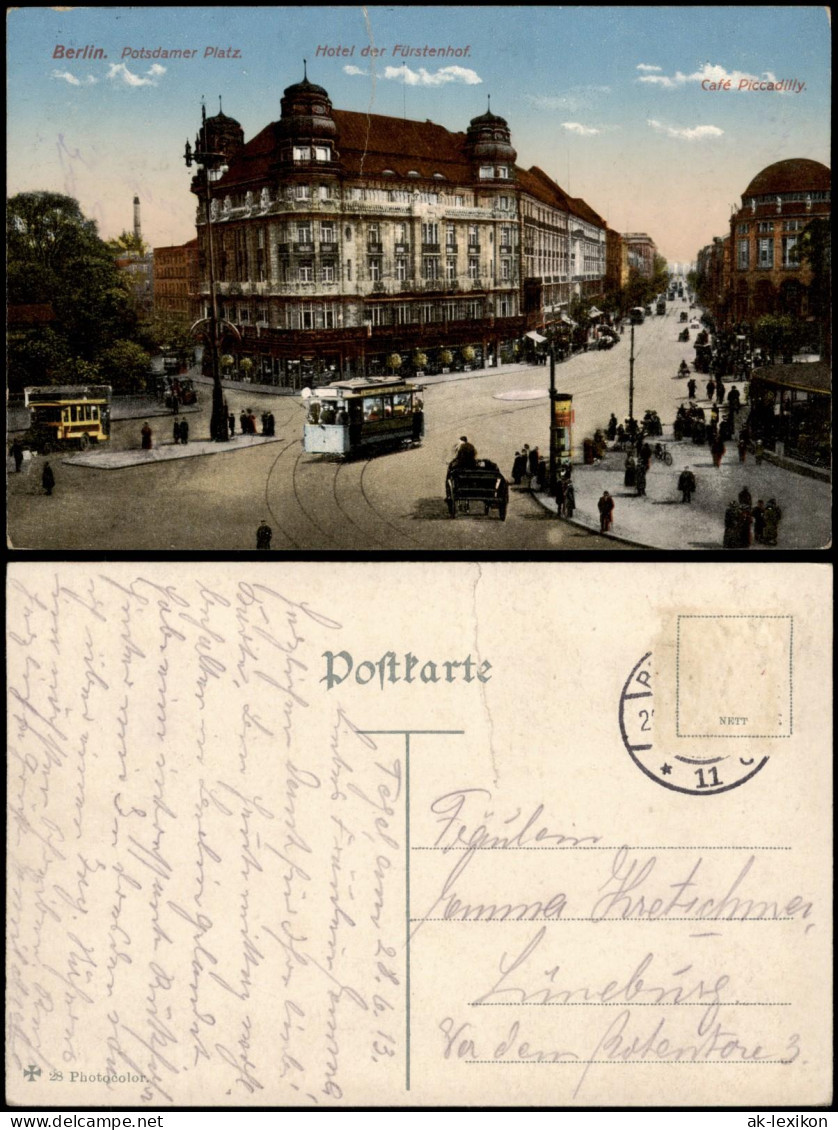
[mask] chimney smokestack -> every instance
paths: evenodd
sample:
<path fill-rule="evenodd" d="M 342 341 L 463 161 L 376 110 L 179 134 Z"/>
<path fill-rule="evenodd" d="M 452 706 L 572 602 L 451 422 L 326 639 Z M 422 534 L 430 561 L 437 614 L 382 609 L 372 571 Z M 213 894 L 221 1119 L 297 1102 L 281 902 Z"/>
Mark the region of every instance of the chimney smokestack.
<path fill-rule="evenodd" d="M 141 237 L 140 205 L 139 197 L 135 195 L 133 199 L 134 225 L 134 234 L 139 240 Z"/>

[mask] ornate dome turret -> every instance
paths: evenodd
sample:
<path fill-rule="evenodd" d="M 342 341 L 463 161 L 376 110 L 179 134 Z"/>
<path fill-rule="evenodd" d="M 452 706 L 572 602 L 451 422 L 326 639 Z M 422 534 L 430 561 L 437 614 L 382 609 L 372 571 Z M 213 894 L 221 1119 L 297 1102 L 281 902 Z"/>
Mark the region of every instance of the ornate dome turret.
<path fill-rule="evenodd" d="M 211 117 L 206 117 L 203 110 L 202 129 L 204 133 L 206 148 L 224 155 L 226 165 L 230 163 L 232 159 L 244 145 L 244 132 L 239 122 L 223 113 L 219 95 L 219 113 Z"/>
<path fill-rule="evenodd" d="M 304 77 L 302 81 L 292 85 L 285 89 L 281 102 L 280 137 L 303 141 L 312 141 L 318 139 L 334 140 L 337 136 L 337 128 L 332 113 L 332 105 L 327 92 L 323 87 L 312 83 L 308 80 L 304 61 Z"/>
<path fill-rule="evenodd" d="M 466 134 L 466 145 L 470 156 L 476 161 L 497 164 L 513 165 L 518 156 L 511 142 L 511 133 L 506 119 L 491 113 L 490 104 L 486 113 L 471 120 Z"/>

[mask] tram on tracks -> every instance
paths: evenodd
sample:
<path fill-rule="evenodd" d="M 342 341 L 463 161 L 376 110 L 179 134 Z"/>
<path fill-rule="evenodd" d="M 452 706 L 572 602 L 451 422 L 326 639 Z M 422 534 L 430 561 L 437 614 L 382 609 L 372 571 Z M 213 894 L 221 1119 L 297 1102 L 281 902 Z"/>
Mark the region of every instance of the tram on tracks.
<path fill-rule="evenodd" d="M 424 433 L 424 388 L 400 378 L 355 378 L 333 382 L 314 390 L 302 390 L 308 406 L 304 429 L 303 446 L 306 453 L 332 455 L 349 458 L 359 453 L 387 447 L 413 446 L 419 443 Z"/>

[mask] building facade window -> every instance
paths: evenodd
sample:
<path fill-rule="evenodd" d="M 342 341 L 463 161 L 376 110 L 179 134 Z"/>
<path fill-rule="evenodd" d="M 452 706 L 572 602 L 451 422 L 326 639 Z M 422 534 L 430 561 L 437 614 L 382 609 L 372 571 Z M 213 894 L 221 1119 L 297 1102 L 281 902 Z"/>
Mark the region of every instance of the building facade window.
<path fill-rule="evenodd" d="M 740 223 L 737 227 L 738 235 L 748 235 L 750 227 L 748 223 Z"/>
<path fill-rule="evenodd" d="M 422 223 L 422 241 L 424 245 L 439 245 L 439 227 L 438 223 L 430 222 Z"/>
<path fill-rule="evenodd" d="M 771 233 L 774 229 L 774 225 L 773 221 L 762 221 L 758 223 L 758 233 Z"/>
<path fill-rule="evenodd" d="M 435 281 L 439 279 L 439 269 L 440 263 L 439 258 L 432 256 L 425 256 L 423 259 L 423 279 L 430 281 Z"/>
<path fill-rule="evenodd" d="M 315 146 L 315 159 L 320 162 L 326 162 L 330 160 L 330 151 L 328 147 Z"/>
<path fill-rule="evenodd" d="M 321 281 L 331 283 L 335 281 L 335 269 L 333 265 L 324 265 L 321 269 Z"/>
<path fill-rule="evenodd" d="M 310 147 L 302 146 L 295 146 L 293 149 L 293 158 L 295 162 L 309 161 L 311 158 L 311 151 Z"/>
<path fill-rule="evenodd" d="M 782 240 L 782 245 L 783 267 L 795 267 L 799 266 L 796 255 L 792 253 L 798 241 L 798 236 L 784 236 Z"/>
<path fill-rule="evenodd" d="M 456 258 L 451 256 L 446 258 L 446 278 L 448 281 L 452 281 L 456 280 L 457 273 L 456 264 Z"/>
<path fill-rule="evenodd" d="M 750 257 L 749 253 L 750 249 L 750 245 L 748 239 L 741 239 L 738 241 L 737 256 L 737 263 L 738 269 L 743 270 L 748 269 Z"/>
<path fill-rule="evenodd" d="M 407 260 L 404 258 L 397 258 L 395 261 L 395 269 L 396 279 L 399 281 L 405 281 L 407 278 Z"/>
<path fill-rule="evenodd" d="M 479 229 L 477 224 L 470 224 L 468 228 L 468 243 L 469 247 L 478 247 L 480 242 L 479 237 Z"/>
<path fill-rule="evenodd" d="M 489 165 L 480 166 L 479 175 L 481 179 L 494 179 L 494 167 Z"/>
<path fill-rule="evenodd" d="M 758 239 L 758 268 L 763 269 L 773 268 L 774 263 L 774 243 L 773 238 Z"/>
<path fill-rule="evenodd" d="M 369 277 L 371 281 L 376 282 L 381 280 L 382 274 L 381 259 L 377 257 L 369 257 L 368 262 Z"/>
<path fill-rule="evenodd" d="M 304 262 L 299 264 L 298 273 L 299 282 L 309 282 L 313 281 L 313 266 L 311 262 Z"/>
<path fill-rule="evenodd" d="M 479 278 L 479 259 L 476 257 L 469 257 L 468 264 L 468 278 L 475 280 Z"/>
<path fill-rule="evenodd" d="M 505 258 L 501 260 L 501 271 L 500 276 L 502 280 L 509 280 L 511 277 L 510 260 Z"/>
<path fill-rule="evenodd" d="M 298 221 L 296 225 L 297 239 L 297 243 L 302 244 L 310 244 L 313 242 L 312 227 L 311 221 Z"/>
<path fill-rule="evenodd" d="M 308 185 L 299 184 L 295 186 L 295 198 L 298 200 L 306 200 L 310 199 L 310 186 Z"/>

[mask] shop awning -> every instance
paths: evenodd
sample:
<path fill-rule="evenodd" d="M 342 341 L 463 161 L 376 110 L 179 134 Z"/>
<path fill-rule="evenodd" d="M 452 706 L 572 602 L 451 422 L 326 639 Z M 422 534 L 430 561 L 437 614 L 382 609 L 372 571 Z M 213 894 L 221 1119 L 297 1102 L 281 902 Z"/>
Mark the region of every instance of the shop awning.
<path fill-rule="evenodd" d="M 547 339 L 536 331 L 528 331 L 524 336 L 538 343 L 546 341 Z"/>
<path fill-rule="evenodd" d="M 561 318 L 564 323 L 572 327 L 577 326 L 577 323 L 571 319 L 564 313 L 562 313 Z"/>

